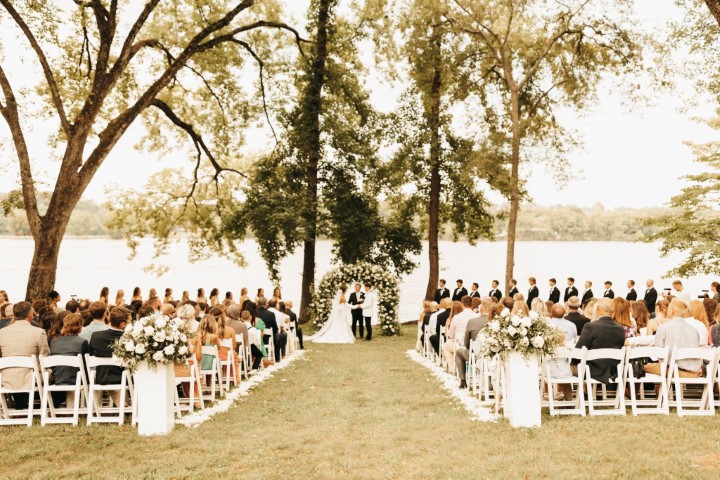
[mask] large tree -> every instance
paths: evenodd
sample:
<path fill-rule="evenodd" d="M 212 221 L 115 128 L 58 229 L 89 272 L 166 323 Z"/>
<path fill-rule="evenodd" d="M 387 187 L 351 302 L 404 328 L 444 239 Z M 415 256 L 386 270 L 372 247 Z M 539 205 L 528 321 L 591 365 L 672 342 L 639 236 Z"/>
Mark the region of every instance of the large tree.
<path fill-rule="evenodd" d="M 264 39 L 262 31 L 269 28 L 287 30 L 298 36 L 294 29 L 277 20 L 274 2 L 257 0 L 229 1 L 225 0 L 164 2 L 149 0 L 143 4 L 113 0 L 94 0 L 57 3 L 1 0 L 0 29 L 17 32 L 18 46 L 15 51 L 24 61 L 36 64 L 43 79 L 36 89 L 21 88 L 20 72 L 5 59 L 0 64 L 0 88 L 3 94 L 0 111 L 8 126 L 18 161 L 23 204 L 35 245 L 26 294 L 27 298 L 40 298 L 54 288 L 59 250 L 71 213 L 100 167 L 131 125 L 141 116 L 148 120 L 148 128 L 156 145 L 162 143 L 159 138 L 167 127 L 180 129 L 191 138 L 198 150 L 198 163 L 203 156 L 212 165 L 216 179 L 228 170 L 224 162 L 236 145 L 231 133 L 246 123 L 251 102 L 248 95 L 242 93 L 248 78 L 248 59 L 255 64 L 262 64 L 254 45 Z M 51 142 L 50 155 L 58 151 L 59 167 L 47 210 L 40 212 L 36 184 L 37 160 L 28 139 L 30 125 L 45 117 L 54 117 L 59 127 Z M 219 133 L 216 144 L 203 138 L 203 129 Z M 34 99 L 39 95 L 42 103 L 39 107 Z"/>
<path fill-rule="evenodd" d="M 460 32 L 464 32 L 477 48 L 477 70 L 474 77 L 485 106 L 483 120 L 492 122 L 489 150 L 493 157 L 504 161 L 510 168 L 510 180 L 505 289 L 509 289 L 514 269 L 517 220 L 523 192 L 522 162 L 544 159 L 556 164 L 564 163 L 567 144 L 573 139 L 557 119 L 557 111 L 564 106 L 582 110 L 593 97 L 599 81 L 604 74 L 628 70 L 638 65 L 639 51 L 637 40 L 628 26 L 633 2 L 598 0 L 568 0 L 563 2 L 543 0 L 449 0 L 446 18 Z"/>

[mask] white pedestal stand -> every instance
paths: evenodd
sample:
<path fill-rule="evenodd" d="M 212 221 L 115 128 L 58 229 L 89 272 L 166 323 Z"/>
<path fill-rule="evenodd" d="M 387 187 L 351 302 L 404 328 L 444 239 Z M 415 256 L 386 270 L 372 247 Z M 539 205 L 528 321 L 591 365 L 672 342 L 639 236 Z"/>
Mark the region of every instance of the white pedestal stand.
<path fill-rule="evenodd" d="M 175 412 L 174 405 L 176 387 L 174 373 L 174 368 L 172 364 L 158 364 L 155 370 L 150 368 L 147 362 L 141 362 L 134 375 L 134 385 L 137 401 L 137 411 L 138 433 L 142 435 L 167 435 L 173 430 L 175 422 L 174 416 Z"/>
<path fill-rule="evenodd" d="M 504 360 L 506 391 L 507 397 L 504 401 L 504 412 L 512 427 L 541 427 L 541 399 L 539 390 L 538 371 L 538 361 L 537 356 L 532 356 L 527 359 L 517 352 L 511 352 Z"/>

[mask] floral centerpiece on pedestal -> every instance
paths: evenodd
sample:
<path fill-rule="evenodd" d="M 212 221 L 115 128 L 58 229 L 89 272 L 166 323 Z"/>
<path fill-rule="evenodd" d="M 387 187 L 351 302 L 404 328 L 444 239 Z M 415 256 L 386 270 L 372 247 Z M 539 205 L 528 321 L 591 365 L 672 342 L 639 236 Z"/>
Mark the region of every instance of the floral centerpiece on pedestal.
<path fill-rule="evenodd" d="M 122 336 L 114 345 L 114 355 L 121 359 L 124 366 L 132 371 L 136 370 L 139 363 L 145 361 L 151 368 L 155 368 L 158 364 L 167 364 L 186 365 L 190 354 L 188 333 L 184 323 L 181 319 L 166 317 L 158 311 L 152 314 L 132 322 L 127 325 Z"/>
<path fill-rule="evenodd" d="M 531 311 L 529 315 L 513 315 L 507 307 L 500 314 L 495 316 L 479 333 L 477 338 L 480 339 L 480 353 L 486 356 L 493 357 L 499 356 L 503 357 L 509 352 L 517 352 L 527 358 L 533 355 L 554 355 L 558 347 L 562 345 L 563 336 L 562 332 L 549 323 L 548 319 L 540 316 L 535 312 Z"/>

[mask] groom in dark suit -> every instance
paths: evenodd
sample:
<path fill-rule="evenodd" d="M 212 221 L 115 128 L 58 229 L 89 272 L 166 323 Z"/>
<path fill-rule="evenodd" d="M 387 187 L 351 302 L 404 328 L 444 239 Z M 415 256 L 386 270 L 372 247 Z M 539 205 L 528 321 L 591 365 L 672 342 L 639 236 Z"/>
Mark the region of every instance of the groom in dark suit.
<path fill-rule="evenodd" d="M 351 308 L 352 330 L 354 337 L 356 336 L 357 327 L 359 324 L 359 331 L 361 340 L 364 336 L 364 327 L 363 322 L 362 309 L 358 308 Z M 365 295 L 361 290 L 361 283 L 355 283 L 355 291 L 351 293 L 348 302 L 351 305 L 355 306 L 363 303 Z"/>

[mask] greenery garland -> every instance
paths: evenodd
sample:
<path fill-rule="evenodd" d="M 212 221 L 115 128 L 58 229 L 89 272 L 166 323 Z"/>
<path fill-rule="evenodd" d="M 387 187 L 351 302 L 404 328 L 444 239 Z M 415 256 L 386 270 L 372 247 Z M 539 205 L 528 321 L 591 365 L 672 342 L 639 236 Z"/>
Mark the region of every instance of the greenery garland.
<path fill-rule="evenodd" d="M 398 279 L 392 275 L 385 269 L 379 266 L 366 263 L 358 263 L 354 264 L 343 264 L 327 272 L 320 282 L 314 293 L 313 300 L 309 306 L 310 319 L 318 330 L 329 318 L 332 307 L 332 301 L 341 286 L 347 286 L 346 299 L 354 290 L 354 284 L 370 282 L 378 296 L 378 314 L 382 334 L 388 336 L 399 334 L 398 311 L 399 287 Z"/>

